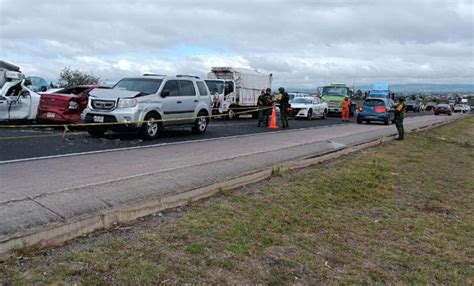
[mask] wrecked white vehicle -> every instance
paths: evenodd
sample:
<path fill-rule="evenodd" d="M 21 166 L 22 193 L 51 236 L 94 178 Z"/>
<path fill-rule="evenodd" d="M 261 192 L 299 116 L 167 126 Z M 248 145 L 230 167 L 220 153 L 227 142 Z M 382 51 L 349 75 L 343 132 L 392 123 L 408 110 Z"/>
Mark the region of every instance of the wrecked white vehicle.
<path fill-rule="evenodd" d="M 29 82 L 18 66 L 2 61 L 0 61 L 0 121 L 29 120 L 35 120 L 37 115 L 38 106 L 40 101 L 40 95 L 28 88 Z"/>

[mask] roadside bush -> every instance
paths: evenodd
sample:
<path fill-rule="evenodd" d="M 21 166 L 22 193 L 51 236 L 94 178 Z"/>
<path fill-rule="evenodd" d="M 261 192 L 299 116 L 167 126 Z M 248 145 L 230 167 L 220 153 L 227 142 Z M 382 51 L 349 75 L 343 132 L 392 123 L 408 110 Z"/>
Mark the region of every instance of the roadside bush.
<path fill-rule="evenodd" d="M 96 76 L 91 73 L 83 72 L 79 70 L 73 70 L 69 67 L 65 67 L 61 72 L 59 76 L 59 81 L 60 85 L 66 87 L 80 85 L 94 85 L 99 83 L 100 79 L 100 77 Z"/>

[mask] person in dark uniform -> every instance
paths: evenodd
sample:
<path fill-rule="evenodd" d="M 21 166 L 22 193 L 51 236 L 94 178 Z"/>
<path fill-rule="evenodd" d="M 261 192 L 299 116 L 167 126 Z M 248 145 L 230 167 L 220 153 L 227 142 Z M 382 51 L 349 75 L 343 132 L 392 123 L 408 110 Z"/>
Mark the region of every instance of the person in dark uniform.
<path fill-rule="evenodd" d="M 283 87 L 279 87 L 279 94 L 277 98 L 278 102 L 280 105 L 280 115 L 282 126 L 282 128 L 288 128 L 289 126 L 288 122 L 287 115 L 289 104 L 289 96 L 288 94 Z"/>
<path fill-rule="evenodd" d="M 403 97 L 399 99 L 399 103 L 396 105 L 395 110 L 395 120 L 396 126 L 398 133 L 399 134 L 397 139 L 395 140 L 404 140 L 404 128 L 403 123 L 404 117 L 406 110 L 406 105 L 405 100 Z"/>
<path fill-rule="evenodd" d="M 265 115 L 264 102 L 265 91 L 263 89 L 257 100 L 258 119 L 258 123 L 257 127 L 261 127 L 261 124 L 264 120 Z"/>
<path fill-rule="evenodd" d="M 266 128 L 268 125 L 272 110 L 272 109 L 274 102 L 273 97 L 271 93 L 271 89 L 269 88 L 267 88 L 263 99 L 264 117 L 263 122 L 265 125 Z"/>

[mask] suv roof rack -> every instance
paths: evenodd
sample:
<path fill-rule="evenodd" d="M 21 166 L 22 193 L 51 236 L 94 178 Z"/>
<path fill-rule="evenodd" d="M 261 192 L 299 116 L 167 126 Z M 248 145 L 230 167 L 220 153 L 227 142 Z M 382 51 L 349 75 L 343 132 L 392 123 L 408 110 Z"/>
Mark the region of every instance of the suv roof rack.
<path fill-rule="evenodd" d="M 143 76 L 165 76 L 167 75 L 163 75 L 152 73 L 144 73 Z"/>
<path fill-rule="evenodd" d="M 188 77 L 198 79 L 200 79 L 200 77 L 191 75 L 176 75 L 176 77 Z"/>

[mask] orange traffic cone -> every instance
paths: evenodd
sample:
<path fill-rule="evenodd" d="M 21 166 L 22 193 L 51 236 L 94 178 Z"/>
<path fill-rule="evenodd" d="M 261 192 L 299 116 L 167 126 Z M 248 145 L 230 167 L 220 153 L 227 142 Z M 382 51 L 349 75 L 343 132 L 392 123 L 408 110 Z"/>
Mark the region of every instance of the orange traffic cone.
<path fill-rule="evenodd" d="M 273 106 L 271 115 L 270 124 L 268 126 L 269 129 L 277 129 L 279 128 L 276 122 L 276 112 L 274 104 Z"/>

